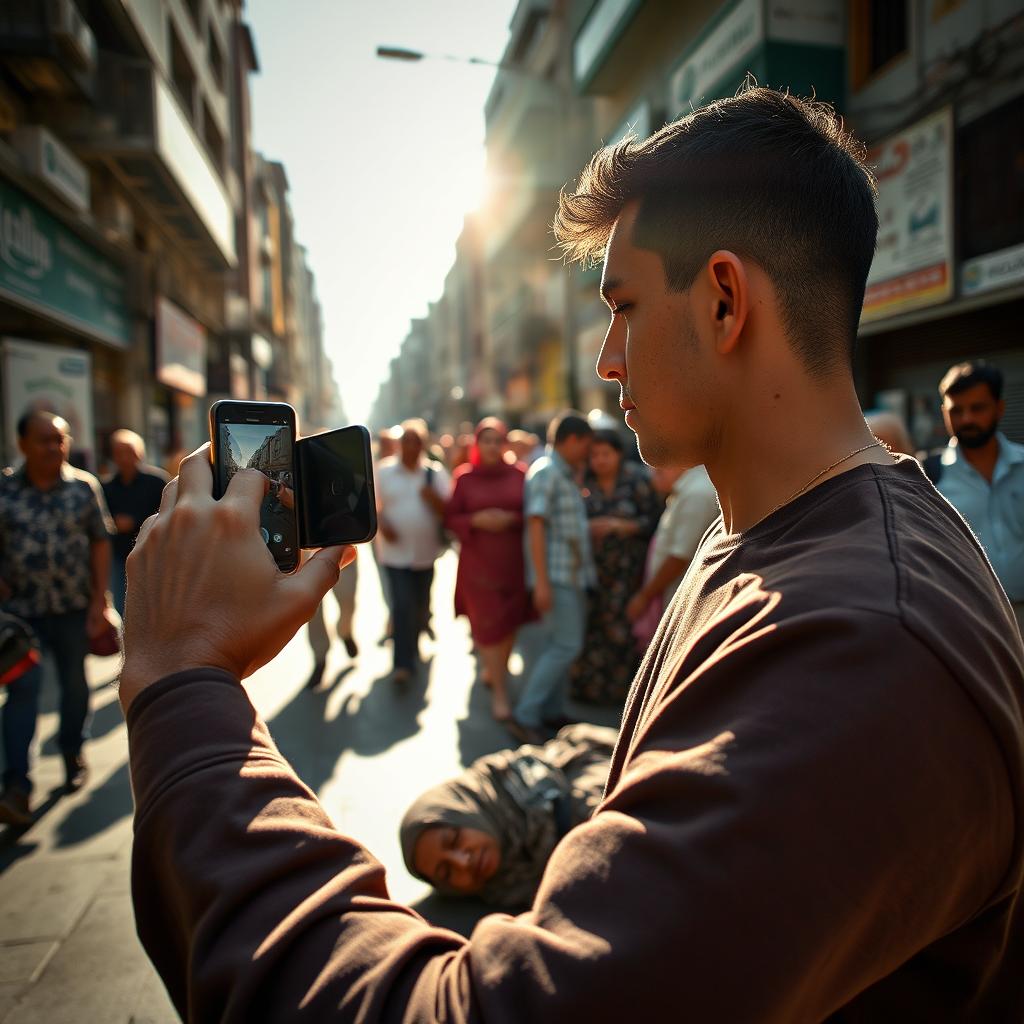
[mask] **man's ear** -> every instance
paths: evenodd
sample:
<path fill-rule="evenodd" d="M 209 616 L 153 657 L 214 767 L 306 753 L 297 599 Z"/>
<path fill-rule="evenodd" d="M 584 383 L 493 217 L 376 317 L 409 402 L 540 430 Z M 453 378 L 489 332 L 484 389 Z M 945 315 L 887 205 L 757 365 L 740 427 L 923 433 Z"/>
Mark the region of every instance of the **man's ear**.
<path fill-rule="evenodd" d="M 707 300 L 709 317 L 716 348 L 719 353 L 726 354 L 734 351 L 739 342 L 749 312 L 750 294 L 749 282 L 743 262 L 735 253 L 727 250 L 718 250 L 709 257 L 705 271 L 708 288 Z"/>

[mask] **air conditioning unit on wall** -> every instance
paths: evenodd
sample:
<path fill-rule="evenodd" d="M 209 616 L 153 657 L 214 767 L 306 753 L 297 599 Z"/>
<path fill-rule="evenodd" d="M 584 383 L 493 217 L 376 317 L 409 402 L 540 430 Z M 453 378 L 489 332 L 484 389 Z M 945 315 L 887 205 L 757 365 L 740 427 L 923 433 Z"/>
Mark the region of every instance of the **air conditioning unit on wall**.
<path fill-rule="evenodd" d="M 49 20 L 55 39 L 79 69 L 85 71 L 92 71 L 96 65 L 97 47 L 95 37 L 72 0 L 48 0 L 49 8 Z"/>

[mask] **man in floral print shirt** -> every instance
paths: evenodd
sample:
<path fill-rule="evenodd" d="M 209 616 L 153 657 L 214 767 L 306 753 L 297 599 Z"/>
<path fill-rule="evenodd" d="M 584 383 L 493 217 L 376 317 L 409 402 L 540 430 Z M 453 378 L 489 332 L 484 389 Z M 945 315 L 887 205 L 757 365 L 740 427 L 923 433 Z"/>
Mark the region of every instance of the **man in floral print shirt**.
<path fill-rule="evenodd" d="M 18 422 L 18 442 L 25 462 L 18 470 L 5 470 L 0 478 L 0 599 L 3 609 L 25 620 L 56 662 L 61 690 L 61 717 L 59 743 L 65 762 L 68 789 L 78 789 L 85 780 L 86 766 L 81 753 L 90 696 L 83 667 L 90 640 L 105 628 L 106 589 L 110 562 L 110 537 L 115 533 L 99 483 L 94 477 L 67 464 L 70 441 L 67 422 L 50 412 L 26 413 Z M 20 825 L 27 814 L 31 784 L 27 772 L 27 751 L 34 733 L 38 692 L 38 673 L 31 673 L 24 687 L 13 683 L 4 708 L 5 767 L 3 795 L 0 799 L 0 820 Z"/>

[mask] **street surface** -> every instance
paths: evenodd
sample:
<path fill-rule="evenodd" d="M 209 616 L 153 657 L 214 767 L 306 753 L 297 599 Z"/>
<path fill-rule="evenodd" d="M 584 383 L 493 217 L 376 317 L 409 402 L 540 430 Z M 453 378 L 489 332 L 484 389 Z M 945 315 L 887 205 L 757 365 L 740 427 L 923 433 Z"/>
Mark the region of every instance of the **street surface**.
<path fill-rule="evenodd" d="M 448 552 L 438 564 L 433 596 L 435 641 L 420 640 L 425 663 L 419 680 L 397 690 L 389 679 L 390 646 L 378 646 L 387 618 L 370 552 L 362 550 L 355 627 L 360 656 L 351 662 L 337 640 L 332 647 L 322 682 L 315 691 L 305 688 L 314 664 L 304 628 L 274 662 L 257 672 L 246 685 L 281 749 L 323 803 L 338 828 L 362 841 L 386 866 L 391 897 L 415 906 L 427 919 L 467 934 L 486 909 L 478 903 L 442 899 L 404 869 L 396 828 L 405 810 L 424 789 L 451 776 L 482 754 L 513 745 L 504 730 L 490 719 L 488 693 L 476 680 L 466 620 L 452 617 L 455 555 Z M 55 683 L 47 678 L 37 742 L 41 747 L 34 771 L 34 804 L 43 811 L 33 826 L 22 833 L 0 827 L 0 1023 L 7 1024 L 167 1024 L 179 1020 L 135 936 L 129 886 L 132 811 L 124 721 L 110 681 L 117 673 L 117 659 L 90 658 L 86 667 L 93 687 L 92 741 L 85 747 L 91 770 L 90 783 L 76 795 L 62 795 L 63 769 L 54 739 L 57 725 Z M 575 707 L 580 716 L 606 724 L 618 723 L 613 710 Z M 338 612 L 330 594 L 324 603 L 330 633 Z"/>

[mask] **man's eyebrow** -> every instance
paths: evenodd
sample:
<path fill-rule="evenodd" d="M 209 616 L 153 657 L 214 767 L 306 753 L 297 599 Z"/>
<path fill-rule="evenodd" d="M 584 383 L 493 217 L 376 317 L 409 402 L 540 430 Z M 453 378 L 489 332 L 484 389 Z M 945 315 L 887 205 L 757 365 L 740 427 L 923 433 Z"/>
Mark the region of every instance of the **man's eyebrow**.
<path fill-rule="evenodd" d="M 617 278 L 603 280 L 600 290 L 600 293 L 603 300 L 607 305 L 612 306 L 613 304 L 610 298 L 610 293 L 623 285 L 622 280 Z"/>

